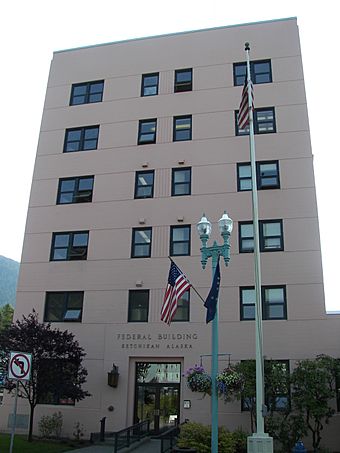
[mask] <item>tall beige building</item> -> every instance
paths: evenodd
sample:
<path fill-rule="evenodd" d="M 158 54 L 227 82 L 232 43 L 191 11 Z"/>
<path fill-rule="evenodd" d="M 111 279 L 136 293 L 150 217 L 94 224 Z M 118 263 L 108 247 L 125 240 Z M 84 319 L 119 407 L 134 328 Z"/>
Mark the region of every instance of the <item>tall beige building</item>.
<path fill-rule="evenodd" d="M 138 39 L 55 52 L 51 65 L 30 198 L 17 299 L 16 318 L 37 309 L 40 320 L 73 332 L 87 353 L 85 364 L 89 374 L 86 388 L 92 396 L 74 405 L 57 394 L 50 404 L 40 404 L 35 411 L 35 428 L 41 415 L 61 411 L 64 418 L 64 435 L 71 435 L 76 420 L 84 424 L 87 434 L 99 430 L 99 420 L 105 416 L 107 430 L 114 431 L 149 417 L 156 432 L 177 420 L 187 419 L 210 423 L 210 400 L 190 391 L 182 375 L 188 367 L 200 362 L 210 370 L 211 324 L 206 325 L 203 303 L 192 289 L 181 301 L 174 322 L 169 326 L 160 321 L 160 312 L 169 269 L 169 254 L 187 275 L 200 294 L 205 298 L 211 285 L 211 271 L 200 269 L 200 241 L 195 226 L 204 211 L 213 224 L 213 239 L 221 241 L 216 224 L 225 209 L 235 222 L 231 240 L 231 259 L 228 268 L 221 265 L 220 316 L 220 370 L 231 362 L 255 358 L 253 239 L 248 131 L 238 129 L 235 119 L 240 100 L 245 71 L 244 43 L 249 40 L 251 48 L 251 67 L 255 96 L 255 128 L 262 276 L 264 351 L 266 358 L 284 361 L 291 369 L 297 359 L 311 358 L 321 353 L 339 356 L 340 316 L 325 314 L 319 231 L 312 156 L 300 45 L 296 18 L 277 20 Z M 220 401 L 218 422 L 232 429 L 242 425 L 249 430 L 249 415 L 238 402 L 225 404 Z M 337 412 L 328 430 L 329 447 L 339 444 L 340 416 Z M 13 403 L 11 398 L 5 397 L 1 412 L 1 428 L 6 428 Z M 119 367 L 118 387 L 109 387 L 107 377 L 113 363 Z M 28 408 L 20 402 L 19 411 L 21 427 L 27 426 Z M 283 394 L 277 401 L 278 408 L 288 400 Z"/>

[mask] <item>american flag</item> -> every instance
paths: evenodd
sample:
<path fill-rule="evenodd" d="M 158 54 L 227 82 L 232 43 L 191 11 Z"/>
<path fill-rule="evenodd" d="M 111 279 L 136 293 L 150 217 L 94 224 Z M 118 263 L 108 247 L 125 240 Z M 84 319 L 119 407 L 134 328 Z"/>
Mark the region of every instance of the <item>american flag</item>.
<path fill-rule="evenodd" d="M 248 89 L 247 74 L 245 78 L 245 83 L 242 91 L 242 95 L 238 114 L 238 128 L 241 129 L 245 129 L 246 126 L 249 125 L 249 106 L 248 93 Z M 252 108 L 254 108 L 254 104 L 253 87 L 252 81 L 250 79 Z"/>
<path fill-rule="evenodd" d="M 179 300 L 183 295 L 191 286 L 190 282 L 188 281 L 186 277 L 173 261 L 171 261 L 170 271 L 169 269 L 168 283 L 166 289 L 163 303 L 161 311 L 161 320 L 169 324 L 170 324 L 176 312 Z"/>

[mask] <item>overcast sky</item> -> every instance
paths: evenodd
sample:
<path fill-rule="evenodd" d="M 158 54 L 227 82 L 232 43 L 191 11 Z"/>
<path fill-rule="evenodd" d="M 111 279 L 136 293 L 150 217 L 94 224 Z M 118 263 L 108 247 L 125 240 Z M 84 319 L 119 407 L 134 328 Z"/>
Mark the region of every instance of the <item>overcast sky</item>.
<path fill-rule="evenodd" d="M 267 1 L 187 0 L 180 2 L 131 0 L 122 1 L 94 0 L 19 0 L 2 2 L 0 35 L 1 39 L 1 65 L 0 78 L 2 114 L 0 194 L 1 198 L 0 255 L 20 261 L 21 252 L 31 181 L 39 132 L 50 63 L 53 51 L 132 38 L 296 16 L 299 26 L 311 133 L 317 191 L 327 310 L 340 310 L 337 284 L 340 254 L 340 242 L 333 230 L 339 223 L 339 190 L 337 182 L 340 163 L 340 150 L 338 133 L 340 90 L 336 87 L 339 77 L 339 54 L 338 22 L 335 0 L 325 0 L 321 3 L 304 0 Z"/>

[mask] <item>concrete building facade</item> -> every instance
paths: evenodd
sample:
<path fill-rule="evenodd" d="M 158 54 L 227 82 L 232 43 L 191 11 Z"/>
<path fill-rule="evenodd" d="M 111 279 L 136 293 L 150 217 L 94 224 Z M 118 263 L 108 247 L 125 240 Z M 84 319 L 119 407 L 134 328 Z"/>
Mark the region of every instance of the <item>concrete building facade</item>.
<path fill-rule="evenodd" d="M 253 242 L 248 134 L 246 130 L 238 130 L 235 119 L 241 96 L 245 66 L 244 42 L 250 41 L 255 100 L 255 130 L 261 247 L 264 347 L 265 358 L 288 361 L 292 369 L 296 360 L 313 357 L 322 353 L 339 357 L 340 316 L 328 316 L 325 311 L 320 242 L 312 156 L 300 45 L 296 18 L 285 19 L 119 42 L 55 52 L 51 64 L 29 204 L 17 298 L 16 318 L 36 310 L 41 320 L 72 331 L 86 351 L 87 389 L 92 396 L 74 405 L 64 405 L 62 399 L 37 406 L 35 418 L 36 429 L 40 416 L 60 410 L 64 418 L 64 435 L 71 435 L 75 421 L 81 422 L 88 433 L 99 430 L 99 420 L 105 416 L 107 429 L 114 432 L 149 416 L 156 431 L 178 420 L 187 419 L 210 423 L 210 397 L 202 398 L 188 389 L 182 375 L 188 367 L 201 362 L 210 371 L 211 325 L 206 325 L 204 305 L 193 290 L 182 300 L 175 321 L 169 327 L 159 319 L 169 268 L 170 254 L 204 298 L 211 285 L 211 273 L 200 266 L 200 241 L 195 228 L 204 211 L 213 224 L 213 239 L 220 240 L 216 223 L 225 209 L 234 221 L 229 268 L 221 266 L 221 286 L 219 307 L 220 337 L 221 369 L 228 363 L 255 358 Z M 241 410 L 240 402 L 224 404 L 220 401 L 219 422 L 232 430 L 241 425 L 249 430 L 249 414 Z M 330 447 L 337 444 L 340 419 L 337 412 L 329 429 Z M 5 397 L 1 412 L 1 427 L 6 429 L 12 406 L 11 398 Z M 114 364 L 120 368 L 117 388 L 108 387 L 107 374 Z M 24 427 L 29 408 L 19 403 Z"/>

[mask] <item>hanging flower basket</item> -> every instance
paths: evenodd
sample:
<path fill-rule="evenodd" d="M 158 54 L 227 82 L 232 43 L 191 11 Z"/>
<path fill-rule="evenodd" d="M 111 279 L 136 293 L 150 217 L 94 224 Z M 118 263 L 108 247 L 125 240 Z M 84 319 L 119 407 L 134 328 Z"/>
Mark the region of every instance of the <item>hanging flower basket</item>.
<path fill-rule="evenodd" d="M 191 391 L 196 392 L 200 392 L 204 394 L 211 394 L 211 378 L 209 374 L 207 374 L 202 366 L 195 365 L 195 366 L 188 369 L 184 375 L 187 380 L 187 384 Z"/>
<path fill-rule="evenodd" d="M 217 383 L 217 387 L 219 395 L 223 397 L 226 402 L 230 398 L 231 394 L 241 391 L 243 387 L 244 383 L 244 379 L 243 375 L 235 370 L 232 366 L 229 366 L 222 371 L 222 372 L 217 375 L 216 379 Z"/>

